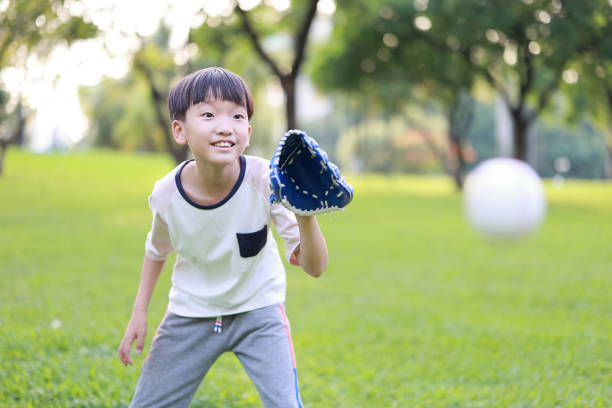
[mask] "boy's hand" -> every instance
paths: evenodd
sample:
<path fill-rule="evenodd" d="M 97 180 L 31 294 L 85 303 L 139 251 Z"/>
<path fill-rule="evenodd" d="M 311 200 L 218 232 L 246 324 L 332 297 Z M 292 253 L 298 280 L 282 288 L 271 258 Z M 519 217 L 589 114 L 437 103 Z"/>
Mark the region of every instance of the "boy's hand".
<path fill-rule="evenodd" d="M 299 257 L 300 249 L 299 244 L 298 246 L 291 255 L 290 258 L 290 264 L 296 266 L 300 266 Z"/>
<path fill-rule="evenodd" d="M 147 325 L 146 312 L 138 312 L 134 311 L 126 329 L 124 336 L 119 347 L 118 352 L 120 359 L 125 366 L 134 364 L 130 355 L 130 351 L 133 343 L 137 339 L 136 348 L 137 354 L 141 354 L 143 350 L 147 331 Z"/>

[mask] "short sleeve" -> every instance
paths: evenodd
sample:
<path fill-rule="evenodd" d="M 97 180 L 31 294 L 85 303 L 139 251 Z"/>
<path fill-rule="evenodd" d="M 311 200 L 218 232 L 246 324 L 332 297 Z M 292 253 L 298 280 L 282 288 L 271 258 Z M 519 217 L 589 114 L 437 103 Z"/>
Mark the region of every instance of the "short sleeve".
<path fill-rule="evenodd" d="M 299 246 L 300 240 L 299 230 L 295 214 L 290 211 L 278 203 L 271 204 L 271 216 L 277 231 L 284 241 L 285 255 L 288 262 L 291 256 L 297 247 Z"/>
<path fill-rule="evenodd" d="M 269 174 L 269 162 L 261 158 L 253 156 L 247 156 L 247 164 L 245 177 L 250 185 L 258 191 L 262 198 L 270 207 L 270 215 L 278 233 L 284 241 L 285 254 L 288 261 L 300 242 L 299 230 L 295 214 L 290 211 L 278 203 L 270 204 L 269 198 L 271 193 Z"/>
<path fill-rule="evenodd" d="M 154 196 L 152 194 L 149 198 L 149 205 L 153 214 L 153 218 L 151 230 L 148 232 L 145 247 L 145 256 L 150 259 L 156 261 L 164 261 L 174 250 L 172 246 L 169 234 L 168 226 L 155 206 Z"/>

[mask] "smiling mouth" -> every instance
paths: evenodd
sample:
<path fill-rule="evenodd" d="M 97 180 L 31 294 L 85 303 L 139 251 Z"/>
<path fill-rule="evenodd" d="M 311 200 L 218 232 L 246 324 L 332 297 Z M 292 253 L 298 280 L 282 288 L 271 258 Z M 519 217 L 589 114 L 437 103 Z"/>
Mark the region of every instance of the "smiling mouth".
<path fill-rule="evenodd" d="M 234 143 L 227 141 L 220 141 L 218 142 L 212 143 L 213 148 L 214 147 L 223 148 L 229 148 L 234 146 Z"/>

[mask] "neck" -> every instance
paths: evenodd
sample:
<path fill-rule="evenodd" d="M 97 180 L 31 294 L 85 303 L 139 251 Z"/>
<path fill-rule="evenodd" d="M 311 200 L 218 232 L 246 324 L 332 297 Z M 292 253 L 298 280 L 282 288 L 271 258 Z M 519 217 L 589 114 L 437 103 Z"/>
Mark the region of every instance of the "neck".
<path fill-rule="evenodd" d="M 225 165 L 214 165 L 214 164 L 199 162 L 196 158 L 195 162 L 196 166 L 195 166 L 198 182 L 206 191 L 211 193 L 222 192 L 233 187 L 239 176 L 240 172 L 240 157 L 232 163 Z"/>
<path fill-rule="evenodd" d="M 181 179 L 186 192 L 192 200 L 201 205 L 211 205 L 217 203 L 229 194 L 237 181 L 240 173 L 240 157 L 232 163 L 224 165 L 212 165 L 209 163 L 201 163 L 196 160 L 194 164 L 188 165 L 183 172 Z"/>

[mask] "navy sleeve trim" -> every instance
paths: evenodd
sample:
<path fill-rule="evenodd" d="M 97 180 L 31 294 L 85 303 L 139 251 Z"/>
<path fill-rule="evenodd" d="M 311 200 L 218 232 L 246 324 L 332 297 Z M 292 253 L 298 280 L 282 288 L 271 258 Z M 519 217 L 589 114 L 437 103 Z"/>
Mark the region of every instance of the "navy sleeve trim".
<path fill-rule="evenodd" d="M 178 190 L 182 197 L 191 205 L 199 209 L 205 210 L 209 210 L 217 208 L 221 206 L 231 199 L 233 195 L 237 192 L 242 183 L 243 182 L 246 170 L 246 160 L 244 155 L 240 155 L 240 173 L 237 181 L 232 189 L 227 196 L 220 201 L 214 204 L 210 205 L 201 205 L 195 202 L 189 198 L 184 189 L 181 182 L 180 175 L 183 170 L 188 163 L 194 159 L 187 160 L 177 171 L 175 177 L 175 182 Z"/>

